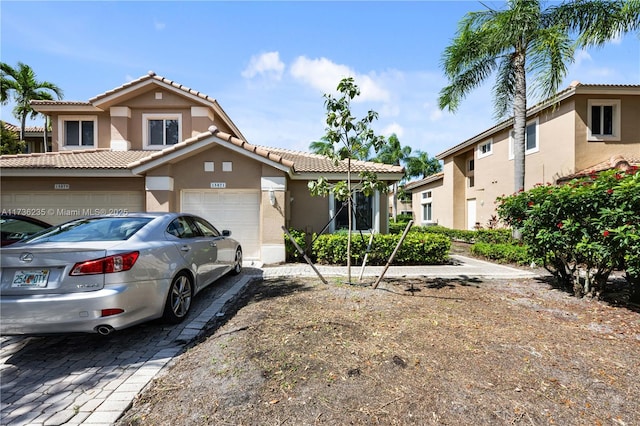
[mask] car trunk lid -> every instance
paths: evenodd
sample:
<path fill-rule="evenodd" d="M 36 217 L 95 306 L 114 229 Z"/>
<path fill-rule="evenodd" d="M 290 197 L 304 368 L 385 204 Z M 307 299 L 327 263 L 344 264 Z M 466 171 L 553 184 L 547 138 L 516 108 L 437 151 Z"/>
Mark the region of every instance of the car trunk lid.
<path fill-rule="evenodd" d="M 38 248 L 31 247 L 27 244 L 20 244 L 3 248 L 0 257 L 1 270 L 0 275 L 0 288 L 3 296 L 34 294 L 56 294 L 85 292 L 98 290 L 104 287 L 105 274 L 98 274 L 71 276 L 70 273 L 75 264 L 105 257 L 107 253 L 107 247 L 96 247 L 96 242 L 78 242 L 71 246 L 67 243 L 60 243 L 40 244 Z"/>

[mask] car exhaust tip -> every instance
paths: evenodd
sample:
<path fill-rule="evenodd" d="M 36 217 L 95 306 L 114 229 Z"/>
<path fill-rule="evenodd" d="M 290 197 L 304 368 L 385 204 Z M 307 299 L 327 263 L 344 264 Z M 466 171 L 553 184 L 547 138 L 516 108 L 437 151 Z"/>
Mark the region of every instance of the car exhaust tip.
<path fill-rule="evenodd" d="M 112 326 L 106 325 L 101 325 L 96 327 L 96 331 L 101 335 L 106 336 L 110 334 L 115 330 Z"/>

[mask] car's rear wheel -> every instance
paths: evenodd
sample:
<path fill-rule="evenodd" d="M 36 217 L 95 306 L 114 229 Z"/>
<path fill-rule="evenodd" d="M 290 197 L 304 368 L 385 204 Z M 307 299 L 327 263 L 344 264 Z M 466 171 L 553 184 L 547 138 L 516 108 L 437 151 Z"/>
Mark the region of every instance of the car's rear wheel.
<path fill-rule="evenodd" d="M 170 287 L 165 306 L 163 317 L 164 320 L 170 323 L 178 323 L 182 322 L 189 312 L 191 306 L 193 295 L 193 281 L 190 275 L 184 272 L 180 272 L 173 280 Z"/>
<path fill-rule="evenodd" d="M 242 252 L 241 248 L 237 248 L 236 252 L 235 257 L 233 268 L 231 272 L 234 275 L 239 275 L 242 270 Z"/>

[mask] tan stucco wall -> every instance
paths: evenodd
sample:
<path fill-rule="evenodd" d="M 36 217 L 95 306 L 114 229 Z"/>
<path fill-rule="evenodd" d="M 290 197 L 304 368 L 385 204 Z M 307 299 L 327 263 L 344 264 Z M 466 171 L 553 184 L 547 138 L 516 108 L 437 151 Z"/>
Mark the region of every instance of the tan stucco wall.
<path fill-rule="evenodd" d="M 432 195 L 431 199 L 432 209 L 432 219 L 430 223 L 445 226 L 444 223 L 449 223 L 451 218 L 450 211 L 450 198 L 444 188 L 444 179 L 440 179 L 412 189 L 412 207 L 414 223 L 415 226 L 426 226 L 428 222 L 423 221 L 422 212 L 423 201 L 422 194 L 426 191 L 431 191 Z"/>
<path fill-rule="evenodd" d="M 599 96 L 591 95 L 576 96 L 575 104 L 576 108 L 575 124 L 576 132 L 575 147 L 576 145 L 575 172 L 609 159 L 612 155 L 636 156 L 640 155 L 640 96 L 623 96 L 603 95 Z M 588 112 L 588 99 L 621 99 L 621 115 L 620 119 L 621 135 L 620 141 L 614 141 L 596 142 L 587 140 Z"/>
<path fill-rule="evenodd" d="M 106 179 L 104 178 L 79 177 L 19 177 L 3 176 L 0 191 L 49 191 L 62 193 L 66 191 L 101 191 L 105 192 L 122 191 L 144 191 L 144 178 L 140 177 L 123 178 L 115 177 Z M 54 190 L 54 184 L 69 184 L 69 190 Z"/>
<path fill-rule="evenodd" d="M 290 206 L 291 212 L 290 217 L 290 221 L 287 226 L 294 229 L 314 233 L 320 233 L 329 220 L 329 201 L 328 197 L 312 197 L 309 192 L 307 181 L 291 180 L 288 188 L 291 199 Z"/>

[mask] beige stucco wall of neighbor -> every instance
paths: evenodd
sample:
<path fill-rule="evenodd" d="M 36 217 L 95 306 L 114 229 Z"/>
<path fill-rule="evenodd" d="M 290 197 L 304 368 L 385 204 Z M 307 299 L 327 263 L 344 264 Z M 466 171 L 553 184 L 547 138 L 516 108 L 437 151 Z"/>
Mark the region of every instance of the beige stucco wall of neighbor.
<path fill-rule="evenodd" d="M 577 170 L 581 170 L 609 159 L 612 155 L 633 156 L 638 156 L 640 151 L 640 96 L 588 95 L 579 95 L 575 99 L 576 111 L 575 121 L 576 135 L 575 143 L 577 154 L 575 160 Z M 587 135 L 588 127 L 588 99 L 621 99 L 621 111 L 620 124 L 621 130 L 620 141 L 588 141 Z"/>
<path fill-rule="evenodd" d="M 443 179 L 439 179 L 434 181 L 412 189 L 412 210 L 414 222 L 414 226 L 425 226 L 430 223 L 423 221 L 423 214 L 422 212 L 424 201 L 422 194 L 427 191 L 431 191 L 432 217 L 430 224 L 434 224 L 446 226 L 444 223 L 448 223 L 450 210 L 447 197 L 447 193 L 444 189 Z"/>

